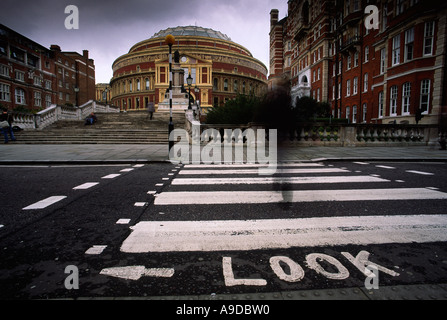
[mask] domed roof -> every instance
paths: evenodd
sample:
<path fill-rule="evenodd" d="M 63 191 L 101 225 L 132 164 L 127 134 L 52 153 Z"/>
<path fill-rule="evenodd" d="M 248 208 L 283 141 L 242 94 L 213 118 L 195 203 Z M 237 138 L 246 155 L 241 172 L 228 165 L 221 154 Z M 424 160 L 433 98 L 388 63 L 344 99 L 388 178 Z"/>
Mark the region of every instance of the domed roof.
<path fill-rule="evenodd" d="M 160 31 L 154 34 L 150 39 L 158 38 L 162 37 L 163 38 L 170 34 L 174 36 L 196 36 L 214 38 L 228 41 L 232 40 L 226 35 L 221 33 L 221 32 L 206 28 L 195 26 L 177 26 L 179 27 L 169 28 Z"/>

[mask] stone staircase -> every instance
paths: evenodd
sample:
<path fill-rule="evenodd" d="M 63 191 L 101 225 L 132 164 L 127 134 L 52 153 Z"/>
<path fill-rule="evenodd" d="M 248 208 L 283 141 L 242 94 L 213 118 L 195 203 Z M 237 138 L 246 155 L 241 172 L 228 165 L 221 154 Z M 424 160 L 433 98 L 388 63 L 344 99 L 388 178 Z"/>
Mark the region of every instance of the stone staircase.
<path fill-rule="evenodd" d="M 98 122 L 93 125 L 85 125 L 84 121 L 72 120 L 62 120 L 57 122 L 42 130 L 26 130 L 15 133 L 17 140 L 15 143 L 26 144 L 168 144 L 168 133 L 169 113 L 154 113 L 152 121 L 147 112 L 139 111 L 134 112 L 122 113 L 97 113 Z M 173 113 L 173 117 L 174 129 L 185 128 L 185 115 L 182 113 Z"/>

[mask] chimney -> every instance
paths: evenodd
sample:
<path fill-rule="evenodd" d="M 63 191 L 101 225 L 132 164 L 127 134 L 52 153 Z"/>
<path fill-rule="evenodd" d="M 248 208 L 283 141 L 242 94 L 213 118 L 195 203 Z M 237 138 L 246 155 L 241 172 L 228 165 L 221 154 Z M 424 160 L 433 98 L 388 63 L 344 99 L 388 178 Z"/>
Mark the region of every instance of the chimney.
<path fill-rule="evenodd" d="M 279 10 L 277 9 L 272 9 L 270 13 L 270 26 L 272 27 L 278 22 Z"/>
<path fill-rule="evenodd" d="M 87 50 L 83 50 L 83 56 L 87 61 L 89 58 L 89 51 Z"/>
<path fill-rule="evenodd" d="M 61 50 L 60 46 L 54 44 L 50 46 L 50 50 L 53 51 L 61 52 Z"/>

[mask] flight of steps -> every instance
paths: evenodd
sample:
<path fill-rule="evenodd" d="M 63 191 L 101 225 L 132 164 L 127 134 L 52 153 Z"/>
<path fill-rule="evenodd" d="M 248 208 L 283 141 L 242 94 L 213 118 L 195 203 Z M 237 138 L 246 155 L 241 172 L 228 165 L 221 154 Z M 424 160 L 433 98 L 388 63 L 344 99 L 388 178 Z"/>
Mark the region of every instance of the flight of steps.
<path fill-rule="evenodd" d="M 168 133 L 169 113 L 154 113 L 152 121 L 147 112 L 139 111 L 135 112 L 119 113 L 97 113 L 98 122 L 93 125 L 84 125 L 85 121 L 69 120 L 61 120 L 41 130 L 26 130 L 15 133 L 17 140 L 15 143 L 28 144 L 168 144 Z M 182 113 L 173 113 L 173 121 L 175 129 L 184 128 L 185 124 L 185 115 Z"/>

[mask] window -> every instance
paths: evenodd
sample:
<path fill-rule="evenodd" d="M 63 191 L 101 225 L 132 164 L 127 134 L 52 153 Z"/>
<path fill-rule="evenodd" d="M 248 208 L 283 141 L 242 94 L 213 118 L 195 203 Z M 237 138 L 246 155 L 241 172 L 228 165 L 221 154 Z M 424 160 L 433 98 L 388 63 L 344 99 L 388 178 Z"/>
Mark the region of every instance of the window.
<path fill-rule="evenodd" d="M 215 78 L 213 80 L 213 89 L 214 91 L 218 91 L 218 80 L 219 79 Z"/>
<path fill-rule="evenodd" d="M 359 53 L 357 52 L 355 52 L 354 57 L 354 67 L 357 67 L 359 62 Z"/>
<path fill-rule="evenodd" d="M 368 73 L 365 73 L 364 76 L 363 91 L 366 92 L 368 91 Z"/>
<path fill-rule="evenodd" d="M 357 107 L 355 104 L 353 107 L 352 122 L 353 123 L 357 123 Z"/>
<path fill-rule="evenodd" d="M 51 105 L 51 95 L 47 94 L 45 97 L 45 104 L 46 108 L 49 108 Z"/>
<path fill-rule="evenodd" d="M 23 82 L 25 81 L 25 77 L 24 72 L 16 71 L 15 73 L 15 77 L 17 81 L 21 81 Z"/>
<path fill-rule="evenodd" d="M 137 79 L 136 82 L 137 91 L 140 91 L 141 90 L 140 79 Z"/>
<path fill-rule="evenodd" d="M 0 100 L 3 101 L 10 101 L 10 85 L 5 84 L 1 83 L 0 84 Z"/>
<path fill-rule="evenodd" d="M 381 118 L 384 116 L 384 96 L 383 91 L 379 93 L 378 106 L 378 117 Z"/>
<path fill-rule="evenodd" d="M 45 88 L 51 90 L 52 86 L 52 81 L 48 80 L 45 80 Z"/>
<path fill-rule="evenodd" d="M 390 92 L 390 115 L 393 116 L 397 115 L 397 105 L 398 91 L 398 87 L 396 86 L 392 86 Z"/>
<path fill-rule="evenodd" d="M 405 32 L 405 55 L 404 57 L 405 61 L 409 61 L 413 59 L 414 38 L 414 28 L 411 28 Z"/>
<path fill-rule="evenodd" d="M 320 88 L 317 88 L 317 102 L 320 102 Z"/>
<path fill-rule="evenodd" d="M 369 61 L 369 46 L 366 46 L 365 49 L 365 57 L 364 61 L 365 63 Z"/>
<path fill-rule="evenodd" d="M 35 106 L 40 107 L 42 105 L 41 94 L 40 92 L 34 92 L 34 104 Z"/>
<path fill-rule="evenodd" d="M 1 64 L 0 65 L 0 75 L 3 76 L 9 77 L 9 72 L 10 74 L 9 70 L 10 70 L 8 66 Z"/>
<path fill-rule="evenodd" d="M 420 108 L 422 112 L 423 113 L 427 114 L 429 110 L 430 87 L 430 80 L 426 79 L 421 82 L 421 86 L 420 103 Z"/>
<path fill-rule="evenodd" d="M 398 35 L 393 38 L 393 42 L 392 47 L 393 45 L 392 58 L 392 64 L 395 65 L 399 64 L 400 62 L 400 35 Z"/>
<path fill-rule="evenodd" d="M 351 92 L 351 80 L 347 80 L 346 87 L 346 96 L 350 96 Z"/>
<path fill-rule="evenodd" d="M 350 117 L 350 108 L 348 105 L 346 108 L 346 119 L 348 119 L 349 121 Z"/>
<path fill-rule="evenodd" d="M 133 85 L 132 80 L 129 80 L 129 92 L 132 92 L 133 90 Z"/>
<path fill-rule="evenodd" d="M 238 82 L 237 80 L 234 80 L 233 87 L 233 91 L 237 93 L 239 91 Z"/>
<path fill-rule="evenodd" d="M 149 78 L 145 78 L 145 90 L 150 90 L 150 82 Z"/>
<path fill-rule="evenodd" d="M 350 54 L 347 58 L 347 70 L 350 70 L 351 68 L 351 56 Z"/>
<path fill-rule="evenodd" d="M 432 55 L 433 51 L 434 31 L 434 21 L 430 22 L 425 23 L 424 40 L 424 55 Z"/>
<path fill-rule="evenodd" d="M 356 95 L 358 92 L 358 77 L 355 77 L 353 80 L 353 95 Z"/>
<path fill-rule="evenodd" d="M 381 57 L 380 70 L 380 74 L 384 74 L 385 73 L 386 65 L 386 53 L 385 48 L 382 48 L 380 52 L 381 52 Z"/>
<path fill-rule="evenodd" d="M 15 103 L 18 104 L 26 104 L 25 95 L 25 91 L 23 89 L 17 88 L 15 90 Z"/>
<path fill-rule="evenodd" d="M 225 79 L 224 82 L 224 91 L 228 91 L 228 79 Z"/>
<path fill-rule="evenodd" d="M 403 84 L 403 94 L 402 92 L 403 97 L 402 102 L 402 114 L 409 114 L 410 112 L 410 105 L 411 87 L 411 83 L 409 82 Z"/>
<path fill-rule="evenodd" d="M 365 123 L 366 123 L 367 117 L 367 105 L 368 104 L 364 103 L 362 109 L 362 122 Z"/>
<path fill-rule="evenodd" d="M 397 0 L 396 3 L 396 15 L 402 14 L 404 9 L 404 0 Z"/>

